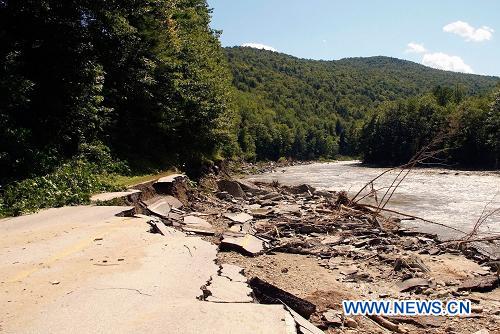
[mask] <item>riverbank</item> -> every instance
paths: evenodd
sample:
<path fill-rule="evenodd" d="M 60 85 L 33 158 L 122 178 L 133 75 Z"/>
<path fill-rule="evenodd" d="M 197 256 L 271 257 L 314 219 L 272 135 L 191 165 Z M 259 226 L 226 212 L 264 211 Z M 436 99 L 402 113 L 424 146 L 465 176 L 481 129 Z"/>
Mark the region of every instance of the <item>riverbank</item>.
<path fill-rule="evenodd" d="M 500 198 L 497 194 L 500 190 L 500 175 L 490 172 L 470 172 L 452 171 L 436 168 L 416 168 L 410 172 L 394 193 L 386 207 L 401 212 L 431 220 L 452 227 L 446 228 L 416 220 L 408 220 L 403 223 L 408 227 L 415 228 L 424 232 L 436 233 L 443 239 L 457 238 L 464 235 L 455 230 L 467 232 L 471 231 L 484 210 L 488 212 L 500 206 Z M 357 161 L 321 163 L 313 163 L 306 166 L 294 166 L 282 169 L 278 172 L 250 176 L 248 180 L 269 182 L 276 181 L 286 185 L 308 183 L 319 189 L 334 190 L 342 189 L 347 191 L 350 196 L 354 196 L 357 192 L 371 180 L 384 173 L 387 169 L 365 167 Z M 399 170 L 395 170 L 377 179 L 373 184 L 373 189 L 378 189 L 377 198 L 381 199 L 385 191 L 392 183 L 395 177 L 399 174 Z M 485 221 L 482 231 L 486 233 L 495 232 L 500 233 L 500 213 L 490 217 Z M 367 196 L 362 203 L 377 205 L 375 196 Z M 371 190 L 370 186 L 363 194 Z"/>

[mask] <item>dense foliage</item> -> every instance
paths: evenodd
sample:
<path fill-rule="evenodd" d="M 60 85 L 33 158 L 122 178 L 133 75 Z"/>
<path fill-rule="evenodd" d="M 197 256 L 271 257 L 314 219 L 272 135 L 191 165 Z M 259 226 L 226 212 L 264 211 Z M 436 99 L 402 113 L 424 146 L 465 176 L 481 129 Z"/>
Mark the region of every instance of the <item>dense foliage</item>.
<path fill-rule="evenodd" d="M 114 155 L 134 165 L 155 165 L 196 163 L 206 157 L 211 157 L 222 144 L 228 141 L 225 118 L 230 117 L 227 99 L 230 83 L 224 56 L 218 40 L 218 33 L 209 28 L 210 13 L 205 0 L 80 0 L 57 1 L 0 0 L 0 158 L 1 182 L 49 172 L 65 161 L 80 153 L 82 146 L 91 145 L 98 147 L 103 143 L 111 148 Z"/>
<path fill-rule="evenodd" d="M 499 78 L 442 71 L 429 68 L 412 62 L 386 57 L 354 58 L 331 61 L 320 61 L 300 59 L 280 53 L 249 48 L 225 48 L 233 76 L 233 85 L 237 88 L 236 105 L 239 112 L 239 124 L 238 141 L 246 159 L 276 159 L 282 156 L 301 159 L 330 158 L 339 154 L 354 155 L 367 151 L 359 146 L 359 132 L 369 116 L 381 105 L 387 102 L 424 94 L 439 86 L 453 89 L 440 88 L 441 93 L 436 92 L 436 96 L 457 101 L 465 96 L 488 93 L 497 83 Z M 433 123 L 403 134 L 388 132 L 385 136 L 393 140 L 394 144 L 385 148 L 373 138 L 374 144 L 384 151 L 384 158 L 376 161 L 396 163 L 395 157 L 400 155 L 396 150 L 402 149 L 398 141 L 417 135 L 431 131 L 437 125 Z M 421 115 L 415 115 L 415 121 L 407 118 L 406 122 L 438 122 L 440 113 L 427 112 L 422 105 Z M 416 147 L 422 143 L 414 139 L 412 144 Z M 394 114 L 392 122 L 399 122 L 398 116 Z M 367 160 L 374 161 L 368 153 Z M 433 103 L 422 101 L 423 105 Z"/>
<path fill-rule="evenodd" d="M 205 0 L 39 0 L 2 0 L 0 4 L 0 171 L 3 207 L 10 212 L 25 212 L 28 207 L 33 208 L 82 202 L 94 191 L 104 187 L 96 175 L 97 170 L 86 166 L 103 165 L 99 157 L 106 152 L 136 170 L 179 165 L 197 168 L 200 163 L 217 155 L 221 149 L 231 150 L 231 116 L 229 107 L 230 75 L 217 33 L 209 27 L 210 13 Z"/>
<path fill-rule="evenodd" d="M 445 150 L 437 155 L 434 162 L 471 167 L 494 168 L 499 168 L 500 125 L 499 121 L 498 97 L 484 96 L 465 97 L 458 100 L 452 90 L 439 87 L 432 94 L 383 104 L 376 111 L 363 127 L 360 147 L 366 162 L 380 164 L 399 164 L 407 162 L 415 153 L 435 138 L 442 138 L 437 146 L 432 148 Z"/>

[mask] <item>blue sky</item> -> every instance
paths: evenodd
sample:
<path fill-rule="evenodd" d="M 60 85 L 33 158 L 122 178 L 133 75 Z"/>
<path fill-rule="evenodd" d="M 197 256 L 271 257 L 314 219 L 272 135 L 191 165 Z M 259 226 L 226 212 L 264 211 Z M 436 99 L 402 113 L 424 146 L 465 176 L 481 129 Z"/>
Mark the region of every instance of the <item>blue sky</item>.
<path fill-rule="evenodd" d="M 223 46 L 232 46 L 250 43 L 267 46 L 281 52 L 304 58 L 333 60 L 348 57 L 383 55 L 406 59 L 433 67 L 450 70 L 500 76 L 500 0 L 416 0 L 412 1 L 396 0 L 208 0 L 209 6 L 214 9 L 211 27 L 224 31 L 221 38 Z"/>

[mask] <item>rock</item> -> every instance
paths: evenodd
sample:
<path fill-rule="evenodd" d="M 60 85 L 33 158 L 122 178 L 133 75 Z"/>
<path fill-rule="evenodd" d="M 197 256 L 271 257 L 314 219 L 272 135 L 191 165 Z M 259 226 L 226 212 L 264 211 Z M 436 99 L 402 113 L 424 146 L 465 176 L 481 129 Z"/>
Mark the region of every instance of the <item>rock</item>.
<path fill-rule="evenodd" d="M 354 267 L 350 267 L 343 269 L 339 272 L 342 274 L 346 276 L 352 275 L 356 274 L 359 270 L 358 268 Z"/>
<path fill-rule="evenodd" d="M 249 284 L 252 289 L 257 300 L 262 304 L 285 304 L 303 317 L 307 318 L 316 311 L 316 306 L 309 302 L 294 295 L 275 286 L 256 277 L 253 277 L 249 282 Z"/>
<path fill-rule="evenodd" d="M 349 317 L 346 317 L 344 320 L 344 325 L 347 327 L 352 328 L 356 328 L 358 327 L 358 323 L 353 319 Z"/>
<path fill-rule="evenodd" d="M 299 214 L 300 212 L 300 205 L 292 204 L 278 204 L 276 208 L 281 213 L 286 213 Z"/>
<path fill-rule="evenodd" d="M 315 190 L 313 194 L 317 196 L 319 196 L 327 198 L 331 198 L 335 197 L 335 194 L 333 192 L 321 190 Z"/>
<path fill-rule="evenodd" d="M 399 289 L 400 292 L 405 292 L 417 287 L 428 286 L 429 286 L 430 282 L 426 279 L 420 278 L 411 278 L 406 280 L 405 280 L 398 283 L 396 285 Z"/>
<path fill-rule="evenodd" d="M 264 201 L 269 200 L 269 201 L 278 200 L 282 199 L 283 197 L 282 195 L 276 192 L 271 192 L 265 195 L 260 197 L 260 200 Z"/>
<path fill-rule="evenodd" d="M 254 256 L 260 254 L 264 249 L 264 242 L 260 239 L 250 234 L 247 234 L 243 236 L 235 236 L 224 233 L 220 246 L 220 250 L 234 250 L 246 255 Z"/>
<path fill-rule="evenodd" d="M 302 194 L 306 193 L 308 194 L 312 194 L 315 192 L 315 188 L 314 188 L 311 186 L 306 184 L 302 184 L 296 186 L 288 187 L 288 191 L 293 194 Z"/>
<path fill-rule="evenodd" d="M 256 217 L 260 217 L 261 218 L 266 217 L 270 215 L 274 212 L 274 209 L 269 207 L 265 207 L 263 208 L 259 208 L 251 209 L 251 213 Z"/>
<path fill-rule="evenodd" d="M 222 192 L 226 192 L 232 196 L 236 198 L 245 198 L 245 194 L 240 185 L 238 182 L 230 180 L 218 180 L 217 183 L 218 189 Z"/>
<path fill-rule="evenodd" d="M 339 326 L 341 326 L 343 324 L 342 317 L 342 313 L 334 310 L 329 309 L 329 310 L 325 312 L 322 314 L 323 318 L 328 325 Z"/>
<path fill-rule="evenodd" d="M 499 286 L 499 279 L 495 274 L 490 276 L 473 278 L 465 281 L 458 287 L 458 291 L 462 291 L 467 290 L 467 291 L 486 292 L 492 291 L 494 289 Z"/>
<path fill-rule="evenodd" d="M 251 194 L 255 195 L 259 194 L 263 192 L 264 191 L 254 184 L 245 180 L 243 180 L 240 179 L 235 181 L 240 185 L 241 189 L 245 192 L 251 193 Z"/>
<path fill-rule="evenodd" d="M 328 235 L 321 240 L 321 243 L 325 245 L 335 245 L 340 244 L 343 238 L 339 235 Z"/>
<path fill-rule="evenodd" d="M 184 231 L 205 234 L 214 234 L 213 228 L 211 224 L 205 220 L 201 218 L 194 216 L 186 216 L 183 220 L 183 224 L 182 228 Z"/>
<path fill-rule="evenodd" d="M 394 264 L 394 271 L 398 271 L 404 268 L 417 269 L 418 269 L 423 272 L 429 272 L 430 270 L 425 264 L 418 256 L 414 255 L 404 258 L 397 258 Z"/>
<path fill-rule="evenodd" d="M 49 282 L 53 285 L 57 285 L 60 284 L 60 281 L 56 280 Z"/>
<path fill-rule="evenodd" d="M 440 249 L 437 247 L 431 247 L 428 251 L 429 254 L 432 255 L 438 255 L 440 253 Z"/>
<path fill-rule="evenodd" d="M 225 217 L 233 221 L 233 222 L 244 223 L 253 219 L 253 216 L 250 215 L 246 213 L 233 213 L 227 212 L 229 213 L 225 213 L 224 216 Z"/>
<path fill-rule="evenodd" d="M 482 313 L 484 311 L 483 307 L 474 305 L 474 306 L 471 307 L 471 312 L 474 313 Z"/>

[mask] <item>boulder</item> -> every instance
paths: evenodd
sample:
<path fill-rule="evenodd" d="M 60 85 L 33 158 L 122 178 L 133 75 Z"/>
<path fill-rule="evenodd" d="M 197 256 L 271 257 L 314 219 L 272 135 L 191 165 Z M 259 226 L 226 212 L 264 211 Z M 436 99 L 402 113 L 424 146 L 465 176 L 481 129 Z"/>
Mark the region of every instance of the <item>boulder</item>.
<path fill-rule="evenodd" d="M 226 192 L 232 196 L 236 198 L 245 198 L 245 194 L 240 185 L 238 182 L 230 180 L 218 180 L 217 183 L 218 189 L 222 192 Z"/>

